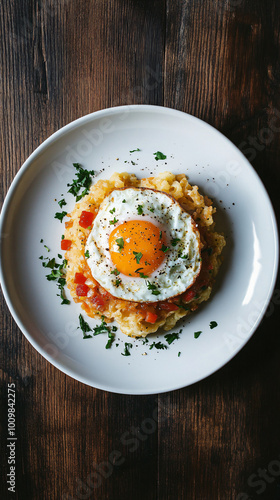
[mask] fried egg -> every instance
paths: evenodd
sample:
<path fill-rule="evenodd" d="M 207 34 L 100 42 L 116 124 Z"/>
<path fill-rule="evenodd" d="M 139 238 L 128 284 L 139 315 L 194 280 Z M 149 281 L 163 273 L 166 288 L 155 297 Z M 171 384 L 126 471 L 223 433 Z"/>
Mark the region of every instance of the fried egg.
<path fill-rule="evenodd" d="M 86 243 L 85 252 L 88 257 L 87 261 L 94 279 L 111 294 L 115 297 L 137 302 L 155 302 L 165 300 L 182 293 L 192 285 L 200 272 L 201 264 L 201 245 L 199 232 L 193 219 L 180 205 L 173 197 L 163 192 L 147 188 L 124 188 L 115 190 L 102 202 Z"/>

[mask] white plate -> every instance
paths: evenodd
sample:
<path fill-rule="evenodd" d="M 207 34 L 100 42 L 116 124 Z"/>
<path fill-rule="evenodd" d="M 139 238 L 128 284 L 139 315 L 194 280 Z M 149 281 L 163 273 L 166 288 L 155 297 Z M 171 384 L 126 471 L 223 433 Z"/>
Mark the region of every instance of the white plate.
<path fill-rule="evenodd" d="M 107 109 L 82 117 L 53 134 L 27 159 L 15 178 L 7 195 L 1 214 L 1 280 L 3 292 L 14 319 L 31 344 L 48 360 L 59 369 L 78 380 L 94 387 L 118 393 L 135 394 L 150 394 L 174 390 L 191 384 L 211 374 L 228 362 L 245 344 L 259 325 L 269 303 L 274 287 L 278 262 L 278 241 L 275 217 L 270 201 L 262 183 L 252 167 L 236 147 L 214 128 L 196 118 L 178 111 L 156 106 L 137 105 Z M 213 198 L 217 207 L 217 229 L 224 232 L 227 238 L 224 260 L 211 299 L 173 331 L 183 329 L 179 340 L 174 341 L 167 350 L 148 349 L 141 341 L 132 340 L 131 356 L 121 356 L 127 337 L 121 334 L 111 349 L 105 349 L 106 335 L 100 335 L 88 340 L 83 340 L 81 330 L 77 330 L 80 305 L 74 304 L 61 306 L 55 283 L 46 281 L 46 271 L 41 264 L 40 255 L 55 256 L 60 252 L 60 239 L 64 226 L 53 215 L 60 210 L 56 200 L 66 197 L 69 212 L 74 205 L 74 197 L 67 193 L 67 185 L 74 177 L 73 162 L 80 162 L 84 167 L 99 172 L 95 179 L 107 178 L 115 171 L 127 171 L 143 177 L 166 170 L 188 174 L 191 184 L 197 184 L 203 192 Z M 168 156 L 165 161 L 155 161 L 153 153 L 159 150 Z M 52 251 L 48 254 L 40 241 L 42 237 Z M 210 321 L 216 321 L 218 325 L 214 330 L 209 328 Z M 196 331 L 203 331 L 198 339 L 193 338 Z M 87 320 L 92 327 L 97 323 L 92 320 Z M 128 153 L 139 147 L 141 152 Z"/>

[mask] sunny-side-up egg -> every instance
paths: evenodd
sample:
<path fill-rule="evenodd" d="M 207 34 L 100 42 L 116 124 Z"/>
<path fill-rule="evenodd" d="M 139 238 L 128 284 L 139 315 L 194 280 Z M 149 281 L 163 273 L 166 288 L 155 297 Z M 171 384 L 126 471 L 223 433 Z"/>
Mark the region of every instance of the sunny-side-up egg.
<path fill-rule="evenodd" d="M 131 301 L 142 302 L 153 302 L 165 300 L 183 292 L 193 284 L 200 271 L 201 265 L 200 247 L 201 249 L 200 235 L 192 218 L 180 205 L 174 198 L 165 193 L 147 188 L 124 188 L 112 192 L 101 204 L 86 245 L 86 253 L 90 255 L 87 262 L 96 281 L 110 293 L 116 297 Z"/>

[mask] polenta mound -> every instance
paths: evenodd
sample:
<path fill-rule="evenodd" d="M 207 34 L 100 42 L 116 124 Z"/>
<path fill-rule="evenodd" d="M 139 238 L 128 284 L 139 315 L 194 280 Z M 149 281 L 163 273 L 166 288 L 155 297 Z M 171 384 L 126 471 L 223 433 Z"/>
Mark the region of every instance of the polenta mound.
<path fill-rule="evenodd" d="M 215 279 L 221 264 L 220 255 L 225 244 L 224 236 L 214 231 L 214 225 L 213 216 L 216 210 L 208 197 L 200 194 L 197 186 L 191 186 L 185 174 L 175 175 L 170 172 L 161 173 L 154 177 L 138 179 L 134 174 L 122 173 L 114 173 L 109 180 L 99 180 L 91 188 L 89 194 L 83 197 L 81 201 L 76 204 L 65 225 L 64 239 L 71 241 L 71 247 L 65 254 L 67 265 L 66 281 L 71 294 L 75 302 L 79 302 L 88 316 L 94 318 L 104 317 L 107 322 L 116 320 L 124 334 L 133 337 L 142 337 L 155 332 L 160 328 L 166 331 L 172 329 L 179 320 L 193 311 L 203 302 L 209 299 Z M 202 244 L 201 256 L 202 260 L 202 265 L 200 273 L 194 284 L 185 292 L 168 300 L 151 303 L 139 303 L 116 298 L 106 291 L 92 276 L 85 253 L 85 245 L 91 230 L 91 226 L 85 227 L 80 226 L 80 219 L 83 211 L 93 213 L 92 219 L 96 216 L 101 203 L 113 190 L 128 187 L 143 187 L 155 189 L 166 193 L 172 196 L 180 203 L 181 207 L 191 215 L 196 223 L 199 231 Z"/>

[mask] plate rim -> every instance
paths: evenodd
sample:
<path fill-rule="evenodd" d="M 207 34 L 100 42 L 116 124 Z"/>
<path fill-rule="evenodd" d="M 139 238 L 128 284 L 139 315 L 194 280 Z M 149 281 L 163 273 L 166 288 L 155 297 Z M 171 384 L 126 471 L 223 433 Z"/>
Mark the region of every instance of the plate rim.
<path fill-rule="evenodd" d="M 262 180 L 248 160 L 232 141 L 216 128 L 203 120 L 186 112 L 169 107 L 146 104 L 132 104 L 105 108 L 89 113 L 70 122 L 57 130 L 43 141 L 27 158 L 21 166 L 12 181 L 7 192 L 1 209 L 0 220 L 0 247 L 1 251 L 0 266 L 0 281 L 4 297 L 11 315 L 19 328 L 23 334 L 35 350 L 49 362 L 63 373 L 80 382 L 97 389 L 119 394 L 134 395 L 148 395 L 164 393 L 188 387 L 207 378 L 215 373 L 232 360 L 248 342 L 256 331 L 264 317 L 265 311 L 271 299 L 276 283 L 279 264 L 279 236 L 276 215 L 270 197 Z M 217 364 L 214 370 L 211 369 L 208 374 L 197 377 L 192 381 L 188 383 L 177 384 L 161 390 L 142 391 L 138 389 L 134 391 L 118 390 L 109 387 L 105 384 L 94 383 L 82 375 L 73 374 L 72 370 L 64 366 L 63 363 L 47 353 L 37 342 L 24 326 L 19 316 L 14 308 L 10 294 L 7 288 L 3 270 L 2 249 L 5 244 L 5 238 L 2 238 L 3 228 L 5 224 L 7 211 L 12 200 L 14 192 L 17 188 L 22 178 L 32 165 L 34 160 L 53 143 L 58 140 L 69 132 L 78 128 L 81 124 L 90 122 L 107 115 L 117 114 L 124 110 L 139 111 L 143 112 L 148 111 L 155 111 L 159 113 L 165 113 L 190 119 L 196 121 L 202 126 L 219 135 L 230 147 L 234 149 L 258 181 L 266 196 L 270 213 L 273 230 L 273 235 L 275 255 L 273 270 L 271 277 L 270 287 L 266 301 L 263 306 L 260 316 L 248 335 L 234 351 L 229 353 L 228 357 Z"/>

